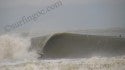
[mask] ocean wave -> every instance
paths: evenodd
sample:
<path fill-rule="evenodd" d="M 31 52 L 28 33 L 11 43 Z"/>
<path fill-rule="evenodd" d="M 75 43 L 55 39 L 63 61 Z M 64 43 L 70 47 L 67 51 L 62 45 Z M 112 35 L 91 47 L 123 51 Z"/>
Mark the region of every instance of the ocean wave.
<path fill-rule="evenodd" d="M 43 58 L 82 58 L 80 57 L 86 58 L 95 57 L 93 56 L 109 57 L 121 56 L 125 55 L 125 46 L 124 48 L 125 44 L 125 38 L 121 38 L 112 36 L 106 36 L 90 35 L 80 34 L 64 33 L 58 33 L 54 34 L 51 34 L 46 36 L 36 37 L 32 38 L 31 41 L 31 45 L 33 50 L 37 50 L 37 53 L 41 54 Z"/>
<path fill-rule="evenodd" d="M 125 47 L 125 38 L 121 38 L 109 36 L 105 36 L 89 35 L 76 34 L 68 33 L 59 33 L 55 34 L 52 34 L 44 36 L 29 38 L 31 37 L 24 37 L 20 35 L 16 34 L 18 35 L 12 34 L 14 35 L 4 35 L 0 36 L 0 70 L 84 70 L 125 70 Z M 39 57 L 43 59 L 38 59 Z"/>

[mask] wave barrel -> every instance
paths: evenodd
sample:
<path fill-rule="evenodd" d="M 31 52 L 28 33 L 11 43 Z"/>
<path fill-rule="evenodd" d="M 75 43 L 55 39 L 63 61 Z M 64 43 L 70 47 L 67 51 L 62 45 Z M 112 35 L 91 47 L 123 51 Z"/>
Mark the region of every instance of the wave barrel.
<path fill-rule="evenodd" d="M 125 54 L 125 38 L 122 38 L 110 36 L 106 36 L 90 35 L 77 34 L 67 33 L 58 33 L 60 34 L 56 34 L 49 36 L 50 35 L 42 37 L 43 36 L 39 37 L 32 38 L 32 49 L 37 50 L 39 54 L 43 54 L 42 58 L 87 58 L 95 56 L 106 57 L 107 57 L 124 56 Z"/>

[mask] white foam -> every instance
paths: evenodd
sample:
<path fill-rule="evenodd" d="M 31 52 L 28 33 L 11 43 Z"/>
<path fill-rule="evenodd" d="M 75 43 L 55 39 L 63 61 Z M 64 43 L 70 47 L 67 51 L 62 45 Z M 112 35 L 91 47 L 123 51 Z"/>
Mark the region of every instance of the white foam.
<path fill-rule="evenodd" d="M 5 69 L 12 70 L 125 70 L 125 59 L 121 57 L 122 58 L 115 58 L 117 57 L 109 58 L 105 58 L 94 57 L 90 58 L 86 58 L 72 59 L 60 59 L 52 60 L 54 59 L 46 60 L 30 60 L 19 62 L 20 61 L 15 62 L 11 62 L 8 64 L 0 64 L 0 70 L 7 70 Z"/>
<path fill-rule="evenodd" d="M 4 60 L 19 59 L 26 59 L 35 58 L 33 57 L 37 58 L 38 54 L 37 56 L 36 52 L 31 51 L 33 52 L 29 52 L 30 43 L 30 39 L 28 38 L 24 38 L 20 36 L 16 35 L 3 35 L 1 36 L 0 37 L 0 60 Z"/>

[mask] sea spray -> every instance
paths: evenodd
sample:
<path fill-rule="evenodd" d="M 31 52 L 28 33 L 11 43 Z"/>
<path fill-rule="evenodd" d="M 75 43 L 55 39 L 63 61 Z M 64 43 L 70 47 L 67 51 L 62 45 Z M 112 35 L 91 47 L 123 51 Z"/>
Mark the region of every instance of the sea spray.
<path fill-rule="evenodd" d="M 11 35 L 4 35 L 0 36 L 0 60 L 4 60 L 19 59 L 28 59 L 37 58 L 38 57 L 38 53 L 37 55 L 35 51 L 29 51 L 29 48 L 31 43 L 30 42 L 30 38 L 25 38 L 18 35 L 13 35 L 15 34 Z"/>

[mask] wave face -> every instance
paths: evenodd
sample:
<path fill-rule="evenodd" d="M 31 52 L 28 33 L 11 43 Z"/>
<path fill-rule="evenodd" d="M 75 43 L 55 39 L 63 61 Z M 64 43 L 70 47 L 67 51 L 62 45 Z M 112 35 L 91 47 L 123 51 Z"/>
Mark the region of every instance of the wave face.
<path fill-rule="evenodd" d="M 89 58 L 94 56 L 105 57 L 112 57 L 121 56 L 125 55 L 125 38 L 121 38 L 108 36 L 104 36 L 88 35 L 75 34 L 67 33 L 58 33 L 60 34 L 55 34 L 42 37 L 38 37 L 32 38 L 31 42 L 32 48 L 33 49 L 37 50 L 37 53 L 41 54 L 43 58 L 80 58 L 84 57 L 85 58 Z"/>

